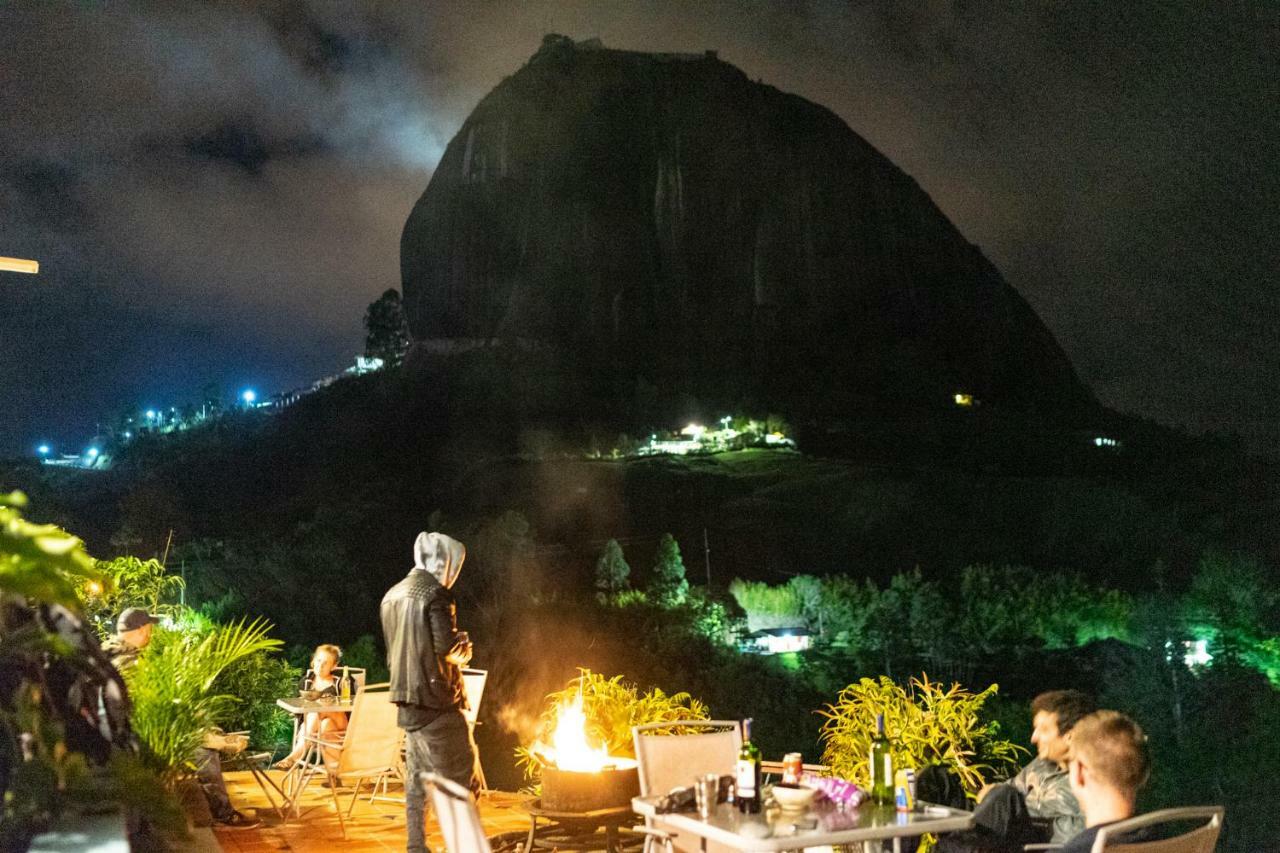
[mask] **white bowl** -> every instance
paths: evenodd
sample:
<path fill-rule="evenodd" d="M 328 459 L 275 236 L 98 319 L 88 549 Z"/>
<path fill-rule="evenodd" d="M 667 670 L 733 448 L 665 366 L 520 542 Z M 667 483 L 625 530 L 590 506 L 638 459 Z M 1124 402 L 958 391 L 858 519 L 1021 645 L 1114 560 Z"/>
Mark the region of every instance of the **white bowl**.
<path fill-rule="evenodd" d="M 804 786 L 785 786 L 777 783 L 772 789 L 774 799 L 781 808 L 788 811 L 796 811 L 806 809 L 813 801 L 816 793 L 814 789 Z"/>

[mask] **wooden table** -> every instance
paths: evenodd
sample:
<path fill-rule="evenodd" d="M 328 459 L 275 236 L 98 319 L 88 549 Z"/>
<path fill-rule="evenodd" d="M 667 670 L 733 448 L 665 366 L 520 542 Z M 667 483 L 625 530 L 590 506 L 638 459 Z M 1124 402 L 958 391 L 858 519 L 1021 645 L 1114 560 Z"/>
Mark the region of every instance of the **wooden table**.
<path fill-rule="evenodd" d="M 841 811 L 828 802 L 816 804 L 804 811 L 790 812 L 770 809 L 757 815 L 741 814 L 729 804 L 719 804 L 710 818 L 704 821 L 695 813 L 656 814 L 655 806 L 660 796 L 635 797 L 631 804 L 636 813 L 659 822 L 657 827 L 701 839 L 704 851 L 709 840 L 739 851 L 784 851 L 831 845 L 846 845 L 863 842 L 867 850 L 880 850 L 878 842 L 893 840 L 895 853 L 900 853 L 900 839 L 924 834 L 962 831 L 972 827 L 973 813 L 924 804 L 917 812 L 899 812 L 891 805 L 881 806 L 865 803 L 857 809 Z"/>

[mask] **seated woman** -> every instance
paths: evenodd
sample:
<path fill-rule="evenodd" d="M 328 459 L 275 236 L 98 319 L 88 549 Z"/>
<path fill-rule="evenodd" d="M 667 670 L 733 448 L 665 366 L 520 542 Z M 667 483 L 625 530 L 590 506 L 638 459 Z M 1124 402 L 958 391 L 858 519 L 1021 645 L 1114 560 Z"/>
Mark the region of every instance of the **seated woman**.
<path fill-rule="evenodd" d="M 313 712 L 305 714 L 304 724 L 298 727 L 292 751 L 274 765 L 274 769 L 289 770 L 307 752 L 307 737 L 318 737 L 323 740 L 336 740 L 335 735 L 347 728 L 348 716 L 345 712 Z M 300 692 L 304 690 L 319 691 L 322 696 L 338 697 L 339 691 L 339 677 L 334 672 L 341 655 L 341 649 L 336 645 L 324 644 L 317 647 L 313 655 L 310 668 L 299 685 Z"/>

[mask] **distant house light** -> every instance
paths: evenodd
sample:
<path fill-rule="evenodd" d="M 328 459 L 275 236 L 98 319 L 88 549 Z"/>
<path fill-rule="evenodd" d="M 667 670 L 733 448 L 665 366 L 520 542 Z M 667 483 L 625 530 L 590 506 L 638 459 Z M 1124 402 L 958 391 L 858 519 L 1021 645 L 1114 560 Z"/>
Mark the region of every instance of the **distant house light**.
<path fill-rule="evenodd" d="M 956 393 L 954 396 L 954 404 L 960 407 L 972 407 L 974 404 L 974 399 L 972 395 L 968 393 Z"/>
<path fill-rule="evenodd" d="M 86 451 L 86 455 L 91 459 L 96 458 L 99 454 L 99 449 L 95 447 L 91 447 Z"/>
<path fill-rule="evenodd" d="M 1208 641 L 1203 638 L 1191 641 L 1184 641 L 1184 663 L 1189 668 L 1209 665 L 1214 660 L 1208 649 Z"/>
<path fill-rule="evenodd" d="M 1116 439 L 1103 436 L 1095 436 L 1093 442 L 1096 447 L 1118 448 L 1120 446 L 1120 442 Z"/>
<path fill-rule="evenodd" d="M 699 438 L 706 432 L 706 428 L 700 425 L 691 423 L 681 430 L 681 434 L 684 435 L 689 436 L 695 440 Z"/>
<path fill-rule="evenodd" d="M 257 397 L 256 392 L 251 389 L 247 389 L 241 393 L 241 398 L 246 405 L 251 405 L 256 401 Z"/>
<path fill-rule="evenodd" d="M 50 453 L 51 449 L 48 444 L 40 444 L 37 449 L 37 453 L 42 456 L 46 456 Z"/>
<path fill-rule="evenodd" d="M 148 420 L 154 420 L 157 416 L 157 412 L 153 409 L 148 409 L 145 414 Z"/>

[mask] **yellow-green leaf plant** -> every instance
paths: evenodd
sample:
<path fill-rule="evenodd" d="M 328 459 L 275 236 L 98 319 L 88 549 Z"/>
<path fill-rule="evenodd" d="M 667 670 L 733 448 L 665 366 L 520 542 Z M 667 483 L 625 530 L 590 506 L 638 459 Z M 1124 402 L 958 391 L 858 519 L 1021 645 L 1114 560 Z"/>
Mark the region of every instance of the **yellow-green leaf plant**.
<path fill-rule="evenodd" d="M 868 763 L 871 741 L 875 733 L 877 714 L 884 714 L 895 768 L 914 768 L 918 772 L 928 765 L 941 765 L 955 772 L 968 795 L 973 798 L 986 782 L 1009 777 L 1027 751 L 1016 744 L 1000 738 L 998 723 L 982 719 L 982 708 L 987 699 L 996 694 L 999 686 L 994 684 L 976 694 L 954 683 L 948 688 L 923 676 L 912 679 L 906 689 L 884 675 L 877 679 L 865 678 L 844 688 L 835 702 L 819 712 L 825 719 L 821 734 L 824 749 L 823 760 L 833 773 L 865 787 L 869 783 Z"/>

